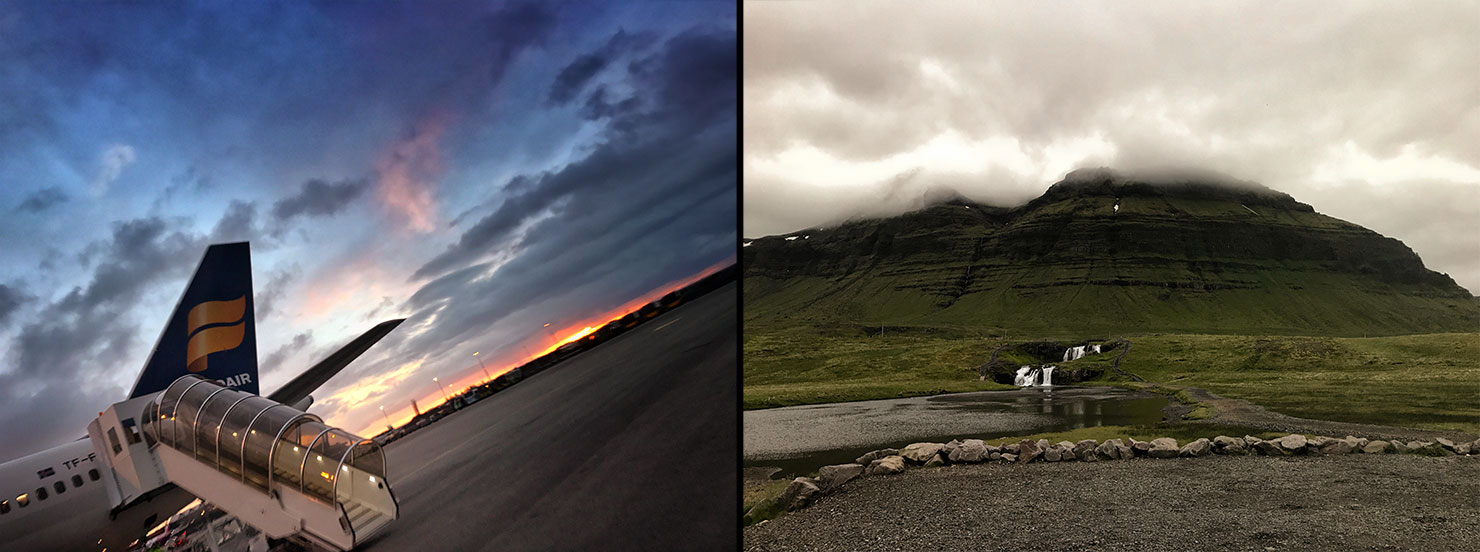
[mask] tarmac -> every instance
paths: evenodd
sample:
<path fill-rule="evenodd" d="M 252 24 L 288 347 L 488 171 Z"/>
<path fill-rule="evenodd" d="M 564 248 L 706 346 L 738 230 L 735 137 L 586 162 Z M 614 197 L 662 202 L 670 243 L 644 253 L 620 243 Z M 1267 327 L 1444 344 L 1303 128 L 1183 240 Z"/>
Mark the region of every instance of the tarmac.
<path fill-rule="evenodd" d="M 646 322 L 617 337 L 386 446 L 388 478 L 400 504 L 400 518 L 358 550 L 368 551 L 504 550 L 696 550 L 733 549 L 738 542 L 738 372 L 737 286 L 732 283 Z"/>

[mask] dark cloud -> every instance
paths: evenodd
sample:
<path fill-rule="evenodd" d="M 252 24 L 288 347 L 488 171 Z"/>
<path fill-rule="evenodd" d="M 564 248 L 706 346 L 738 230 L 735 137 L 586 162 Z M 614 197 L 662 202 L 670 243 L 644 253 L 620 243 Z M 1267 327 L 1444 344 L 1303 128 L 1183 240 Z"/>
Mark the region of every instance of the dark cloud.
<path fill-rule="evenodd" d="M 305 349 L 312 341 L 312 330 L 295 334 L 291 340 L 265 356 L 260 364 L 262 372 L 278 372 L 286 369 L 284 362 L 287 358 Z"/>
<path fill-rule="evenodd" d="M 0 360 L 0 403 L 22 415 L 0 416 L 0 433 L 8 444 L 0 452 L 0 461 L 81 435 L 91 414 L 122 398 L 147 353 L 142 340 L 155 335 L 172 305 L 160 305 L 142 310 L 150 315 L 142 327 L 134 319 L 142 298 L 161 291 L 172 298 L 179 290 L 164 290 L 165 286 L 183 286 L 211 238 L 185 230 L 186 220 L 173 222 L 157 217 L 145 217 L 113 223 L 109 237 L 89 245 L 94 260 L 86 285 L 74 287 L 23 321 Z M 218 232 L 250 220 L 250 204 L 235 204 L 215 226 Z"/>
<path fill-rule="evenodd" d="M 257 216 L 255 203 L 237 200 L 230 202 L 224 215 L 217 223 L 210 234 L 210 243 L 227 243 L 243 241 L 250 241 L 261 233 L 255 223 Z"/>
<path fill-rule="evenodd" d="M 483 25 L 488 39 L 487 50 L 483 53 L 489 61 L 489 73 L 495 83 L 500 82 L 511 60 L 523 50 L 542 44 L 546 40 L 556 21 L 555 15 L 547 4 L 535 2 L 520 2 L 508 4 L 484 18 Z"/>
<path fill-rule="evenodd" d="M 12 315 L 25 304 L 35 299 L 24 293 L 15 287 L 3 284 L 0 284 L 0 327 L 4 327 Z"/>
<path fill-rule="evenodd" d="M 564 68 L 557 77 L 550 91 L 549 102 L 556 105 L 567 103 L 578 94 L 588 81 L 607 65 L 609 58 L 607 52 L 598 52 L 580 56 Z"/>
<path fill-rule="evenodd" d="M 575 98 L 591 80 L 614 60 L 626 56 L 630 50 L 650 45 L 655 38 L 651 33 L 629 33 L 624 30 L 618 30 L 606 43 L 592 52 L 579 56 L 564 67 L 555 79 L 548 96 L 548 103 L 555 105 L 563 105 Z"/>
<path fill-rule="evenodd" d="M 281 227 L 302 216 L 331 216 L 338 213 L 363 194 L 368 185 L 368 181 L 364 179 L 344 180 L 332 183 L 317 179 L 306 181 L 295 194 L 277 201 L 273 204 L 272 215 L 276 224 Z"/>
<path fill-rule="evenodd" d="M 20 203 L 16 210 L 33 213 L 39 213 L 67 200 L 68 196 L 58 187 L 53 186 L 39 190 L 27 196 L 25 200 Z"/>
<path fill-rule="evenodd" d="M 266 320 L 276 312 L 277 302 L 281 300 L 287 288 L 298 275 L 298 268 L 294 266 L 286 269 L 277 270 L 270 274 L 266 282 L 257 287 L 256 299 L 254 303 L 256 320 L 260 323 Z"/>

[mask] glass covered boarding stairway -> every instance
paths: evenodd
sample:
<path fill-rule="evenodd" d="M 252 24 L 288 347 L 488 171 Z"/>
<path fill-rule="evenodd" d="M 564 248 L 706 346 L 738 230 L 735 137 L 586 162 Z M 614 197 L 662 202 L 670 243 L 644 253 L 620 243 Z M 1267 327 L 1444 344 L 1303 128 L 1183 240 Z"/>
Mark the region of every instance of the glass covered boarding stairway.
<path fill-rule="evenodd" d="M 303 534 L 324 545 L 343 550 L 354 548 L 398 517 L 398 506 L 385 475 L 385 456 L 379 444 L 326 425 L 318 417 L 256 395 L 223 387 L 193 374 L 178 379 L 143 409 L 144 432 L 160 445 L 157 458 L 170 481 L 278 539 L 284 531 Z"/>

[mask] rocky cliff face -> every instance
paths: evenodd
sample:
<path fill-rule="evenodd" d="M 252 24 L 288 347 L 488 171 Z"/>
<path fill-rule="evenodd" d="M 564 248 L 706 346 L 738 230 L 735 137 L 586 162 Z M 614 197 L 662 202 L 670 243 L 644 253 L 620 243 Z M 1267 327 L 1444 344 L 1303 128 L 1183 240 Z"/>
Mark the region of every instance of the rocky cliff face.
<path fill-rule="evenodd" d="M 1399 241 L 1323 214 L 1283 193 L 1249 183 L 1190 179 L 1134 180 L 1104 169 L 1074 172 L 1038 198 L 1012 210 L 955 200 L 903 215 L 757 239 L 742 249 L 747 329 L 816 324 L 903 325 L 975 327 L 1013 333 L 1054 333 L 1169 331 L 1277 334 L 1357 334 L 1473 331 L 1480 326 L 1480 311 L 1472 295 L 1447 276 L 1426 269 L 1417 255 Z"/>

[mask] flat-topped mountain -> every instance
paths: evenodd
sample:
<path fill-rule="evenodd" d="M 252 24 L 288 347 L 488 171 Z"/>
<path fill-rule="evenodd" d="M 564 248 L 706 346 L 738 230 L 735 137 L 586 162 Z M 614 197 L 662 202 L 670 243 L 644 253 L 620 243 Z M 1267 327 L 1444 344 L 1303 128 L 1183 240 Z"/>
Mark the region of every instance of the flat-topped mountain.
<path fill-rule="evenodd" d="M 1473 331 L 1480 327 L 1480 303 L 1448 276 L 1425 268 L 1420 258 L 1400 241 L 1324 214 L 1282 192 L 1216 175 L 1186 173 L 1131 177 L 1105 169 L 1076 170 L 1035 199 L 1015 208 L 992 207 L 957 198 L 897 216 L 748 240 L 742 250 L 746 329 L 825 325 L 953 326 L 1016 334 L 1060 335 L 1155 332 L 1356 335 Z"/>

